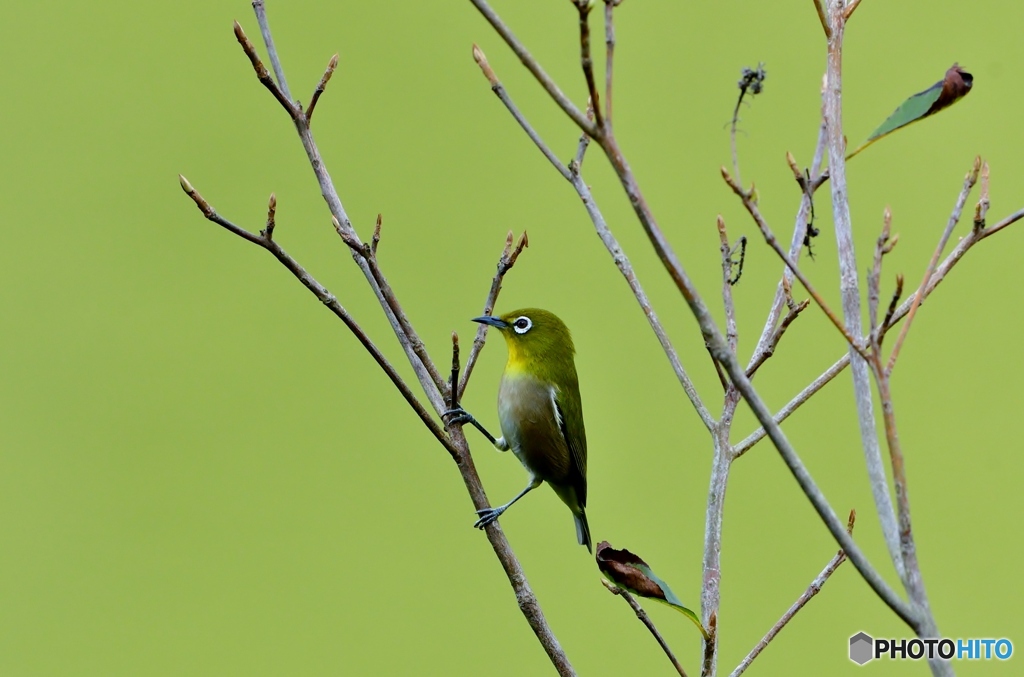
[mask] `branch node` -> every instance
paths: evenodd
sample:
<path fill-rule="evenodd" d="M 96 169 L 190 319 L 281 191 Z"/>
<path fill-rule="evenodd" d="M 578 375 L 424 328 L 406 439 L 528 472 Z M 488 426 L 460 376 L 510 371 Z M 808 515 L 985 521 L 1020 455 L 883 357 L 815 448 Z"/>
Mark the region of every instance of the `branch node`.
<path fill-rule="evenodd" d="M 348 246 L 357 254 L 365 259 L 370 257 L 370 247 L 362 242 L 350 232 L 343 228 L 337 217 L 332 215 L 332 224 L 337 233 L 344 243 Z"/>

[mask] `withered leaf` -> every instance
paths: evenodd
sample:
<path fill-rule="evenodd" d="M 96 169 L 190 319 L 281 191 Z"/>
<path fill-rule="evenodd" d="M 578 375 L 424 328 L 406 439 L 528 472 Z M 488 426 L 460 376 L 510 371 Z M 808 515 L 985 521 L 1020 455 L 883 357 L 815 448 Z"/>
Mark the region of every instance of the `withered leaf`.
<path fill-rule="evenodd" d="M 654 573 L 644 560 L 628 550 L 616 550 L 608 541 L 602 541 L 597 548 L 595 557 L 600 571 L 616 586 L 638 596 L 657 600 L 678 610 L 694 623 L 706 640 L 710 637 L 696 614 L 691 610 L 684 606 L 668 585 Z"/>
<path fill-rule="evenodd" d="M 879 139 L 901 128 L 938 112 L 950 106 L 968 94 L 973 84 L 973 76 L 960 68 L 955 62 L 947 71 L 943 79 L 927 89 L 912 96 L 903 102 L 862 144 L 848 155 L 848 160 Z"/>

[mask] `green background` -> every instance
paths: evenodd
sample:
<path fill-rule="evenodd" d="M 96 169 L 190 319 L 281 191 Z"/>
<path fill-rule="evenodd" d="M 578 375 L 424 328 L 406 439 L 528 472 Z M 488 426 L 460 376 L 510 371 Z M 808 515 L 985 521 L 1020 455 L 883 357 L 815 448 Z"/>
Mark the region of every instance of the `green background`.
<path fill-rule="evenodd" d="M 256 78 L 230 31 L 235 18 L 259 41 L 248 2 L 4 2 L 0 36 L 4 94 L 0 99 L 0 317 L 0 675 L 551 674 L 474 516 L 457 470 L 345 328 L 267 254 L 204 220 L 177 184 L 183 172 L 220 212 L 252 230 L 261 227 L 270 191 L 279 196 L 277 239 L 339 297 L 397 364 L 403 356 L 331 222 L 290 122 Z M 469 54 L 478 42 L 516 100 L 560 156 L 568 159 L 579 136 L 468 2 L 269 2 L 271 21 L 294 95 L 306 101 L 331 54 L 340 51 L 340 67 L 315 113 L 314 132 L 349 214 L 364 238 L 383 212 L 382 266 L 438 363 L 446 364 L 450 331 L 470 337 L 507 230 L 528 229 L 531 245 L 507 279 L 499 311 L 533 304 L 557 312 L 574 331 L 590 445 L 588 512 L 595 538 L 639 552 L 696 609 L 711 445 L 575 195 L 523 135 L 490 91 Z M 618 9 L 616 131 L 663 229 L 720 318 L 716 213 L 752 241 L 736 299 L 744 360 L 760 328 L 781 267 L 719 177 L 740 67 L 764 61 L 769 73 L 765 93 L 742 111 L 741 174 L 757 183 L 762 209 L 787 240 L 799 198 L 783 153 L 808 164 L 815 140 L 825 41 L 810 2 L 630 2 Z M 1021 224 L 974 249 L 921 312 L 893 380 L 923 571 L 941 631 L 951 637 L 1010 637 L 1024 650 L 1018 514 L 1024 506 L 1019 438 Z M 900 270 L 916 285 L 976 152 L 992 164 L 992 222 L 1024 205 L 1019 36 L 1024 8 L 1007 2 L 866 2 L 848 29 L 844 96 L 847 134 L 856 144 L 908 95 L 929 86 L 956 60 L 976 77 L 975 91 L 949 111 L 879 142 L 849 166 L 849 187 L 862 271 L 888 204 L 901 245 L 886 262 L 885 290 Z M 772 448 L 762 443 L 736 465 L 729 487 L 723 549 L 720 670 L 726 675 L 833 556 L 836 546 Z M 592 560 L 575 544 L 569 512 L 544 488 L 501 519 L 548 618 L 579 674 L 672 674 L 664 656 L 624 604 L 604 591 Z M 928 674 L 923 663 L 852 665 L 845 656 L 849 635 L 906 636 L 909 632 L 846 564 L 757 661 L 748 674 Z M 846 373 L 784 426 L 838 513 L 858 508 L 857 540 L 893 583 L 865 477 Z M 692 318 L 653 255 L 600 153 L 592 152 L 583 170 L 708 404 L 717 413 L 720 389 Z M 567 2 L 505 1 L 495 7 L 576 102 L 584 101 L 574 9 Z M 755 384 L 777 408 L 843 353 L 843 341 L 812 307 L 793 327 Z M 477 465 L 492 501 L 504 501 L 525 484 L 521 466 L 470 432 Z M 484 351 L 464 404 L 495 429 L 494 397 L 506 350 L 495 342 Z M 821 236 L 805 269 L 835 303 L 837 274 L 827 190 L 817 200 Z M 660 605 L 649 611 L 692 674 L 698 673 L 699 637 L 683 617 Z M 1007 664 L 958 664 L 958 675 L 1013 674 L 1020 657 Z M 754 429 L 742 407 L 733 440 Z"/>

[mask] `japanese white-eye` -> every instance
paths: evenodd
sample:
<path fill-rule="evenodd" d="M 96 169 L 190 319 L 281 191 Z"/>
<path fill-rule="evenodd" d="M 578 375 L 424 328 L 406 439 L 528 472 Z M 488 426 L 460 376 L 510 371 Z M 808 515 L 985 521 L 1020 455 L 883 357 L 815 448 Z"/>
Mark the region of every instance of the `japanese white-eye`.
<path fill-rule="evenodd" d="M 494 521 L 514 503 L 543 482 L 547 482 L 574 515 L 578 542 L 592 551 L 592 543 L 585 509 L 587 497 L 587 447 L 578 379 L 574 363 L 575 350 L 569 330 L 559 318 L 545 310 L 526 308 L 495 317 L 489 316 L 477 317 L 472 320 L 499 329 L 507 344 L 508 358 L 501 380 L 498 397 L 498 413 L 502 436 L 496 439 L 470 415 L 460 408 L 446 413 L 454 415 L 450 423 L 472 423 L 501 451 L 512 450 L 532 477 L 525 489 L 504 505 L 478 511 L 479 518 L 474 526 L 482 528 Z"/>

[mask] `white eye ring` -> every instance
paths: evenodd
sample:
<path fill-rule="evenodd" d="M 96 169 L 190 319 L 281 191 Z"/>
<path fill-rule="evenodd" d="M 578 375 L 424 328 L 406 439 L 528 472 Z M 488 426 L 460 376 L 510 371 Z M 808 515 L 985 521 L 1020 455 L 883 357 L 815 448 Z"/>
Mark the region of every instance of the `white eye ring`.
<path fill-rule="evenodd" d="M 521 335 L 527 333 L 532 327 L 532 322 L 527 316 L 519 316 L 512 324 L 513 328 L 516 333 Z"/>

